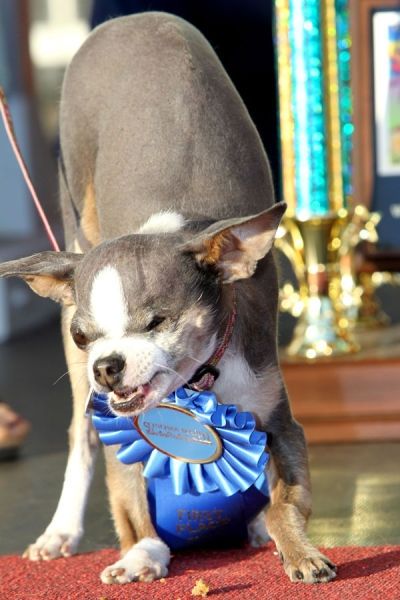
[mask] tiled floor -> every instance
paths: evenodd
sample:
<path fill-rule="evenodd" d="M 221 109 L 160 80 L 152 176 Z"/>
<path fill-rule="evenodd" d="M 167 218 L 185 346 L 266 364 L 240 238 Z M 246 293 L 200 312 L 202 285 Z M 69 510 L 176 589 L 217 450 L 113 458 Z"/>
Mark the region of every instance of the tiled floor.
<path fill-rule="evenodd" d="M 0 463 L 0 554 L 20 552 L 44 530 L 55 508 L 62 482 L 66 458 L 66 431 L 70 415 L 69 384 L 66 376 L 53 384 L 66 371 L 61 344 L 58 325 L 53 324 L 45 329 L 0 347 L 0 395 L 31 420 L 34 428 L 19 460 Z M 365 545 L 400 543 L 400 443 L 317 446 L 309 448 L 313 487 L 314 512 L 308 529 L 315 544 L 328 546 L 356 544 Z M 86 533 L 80 548 L 87 550 L 113 545 L 115 537 L 108 512 L 106 495 L 103 480 L 104 468 L 100 457 L 91 494 L 86 521 Z"/>

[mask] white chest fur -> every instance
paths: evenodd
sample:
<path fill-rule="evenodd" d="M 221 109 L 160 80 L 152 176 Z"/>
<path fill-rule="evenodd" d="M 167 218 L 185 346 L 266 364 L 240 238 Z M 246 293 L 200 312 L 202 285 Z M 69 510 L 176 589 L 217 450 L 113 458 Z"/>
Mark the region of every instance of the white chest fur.
<path fill-rule="evenodd" d="M 262 372 L 256 375 L 250 368 L 243 355 L 229 349 L 219 363 L 220 375 L 212 389 L 217 395 L 219 401 L 225 404 L 235 404 L 240 410 L 252 412 L 263 423 L 267 422 L 270 415 L 280 400 L 282 385 L 279 369 L 274 366 L 269 366 Z"/>

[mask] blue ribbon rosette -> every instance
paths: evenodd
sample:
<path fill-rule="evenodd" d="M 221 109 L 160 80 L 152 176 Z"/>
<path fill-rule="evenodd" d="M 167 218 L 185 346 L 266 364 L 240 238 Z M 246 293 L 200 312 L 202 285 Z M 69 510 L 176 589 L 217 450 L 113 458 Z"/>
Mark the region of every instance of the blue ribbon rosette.
<path fill-rule="evenodd" d="M 134 418 L 113 416 L 108 406 L 107 395 L 94 393 L 92 397 L 93 416 L 92 420 L 102 442 L 107 445 L 120 445 L 116 456 L 123 464 L 144 463 L 143 475 L 147 478 L 149 506 L 153 522 L 160 537 L 174 550 L 195 546 L 219 543 L 230 545 L 247 539 L 247 523 L 268 503 L 268 496 L 265 469 L 268 459 L 266 451 L 267 435 L 263 432 L 257 431 L 254 417 L 250 412 L 239 412 L 236 406 L 218 403 L 214 393 L 207 391 L 200 392 L 181 387 L 166 398 L 162 403 Z"/>

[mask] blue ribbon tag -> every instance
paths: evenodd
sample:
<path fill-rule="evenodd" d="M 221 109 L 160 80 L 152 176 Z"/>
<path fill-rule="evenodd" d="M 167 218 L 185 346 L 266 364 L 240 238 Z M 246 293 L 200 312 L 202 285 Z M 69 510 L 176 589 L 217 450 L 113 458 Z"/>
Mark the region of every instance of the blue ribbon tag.
<path fill-rule="evenodd" d="M 220 457 L 222 450 L 222 444 L 220 438 L 213 428 L 204 424 L 189 411 L 170 404 L 165 403 L 142 414 L 134 420 L 135 426 L 144 439 L 153 447 L 166 455 L 181 461 L 194 464 L 203 464 L 213 462 Z"/>
<path fill-rule="evenodd" d="M 113 416 L 108 407 L 107 396 L 94 393 L 92 399 L 94 411 L 92 419 L 102 442 L 108 445 L 120 444 L 116 457 L 124 464 L 144 462 L 144 474 L 148 481 L 148 497 L 152 518 L 159 535 L 174 550 L 192 546 L 204 545 L 208 542 L 232 544 L 247 538 L 246 524 L 269 502 L 264 471 L 269 457 L 265 451 L 267 439 L 266 433 L 255 430 L 255 420 L 251 413 L 238 411 L 235 405 L 218 404 L 215 394 L 208 391 L 200 392 L 180 387 L 158 406 L 134 418 Z"/>

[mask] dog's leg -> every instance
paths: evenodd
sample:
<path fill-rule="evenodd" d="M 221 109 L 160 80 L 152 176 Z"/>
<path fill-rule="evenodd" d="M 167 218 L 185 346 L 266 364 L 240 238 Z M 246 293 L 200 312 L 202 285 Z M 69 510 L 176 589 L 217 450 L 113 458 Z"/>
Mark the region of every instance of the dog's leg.
<path fill-rule="evenodd" d="M 271 500 L 267 513 L 267 529 L 275 543 L 286 572 L 293 582 L 302 581 L 306 583 L 327 582 L 335 577 L 335 566 L 311 544 L 306 535 L 306 524 L 311 512 L 311 496 L 306 444 L 302 427 L 292 418 L 285 392 L 283 397 L 271 418 L 268 429 L 273 432 L 269 444 L 271 455 L 268 472 Z"/>
<path fill-rule="evenodd" d="M 70 449 L 62 491 L 56 511 L 50 523 L 43 534 L 25 550 L 24 556 L 32 560 L 47 560 L 63 556 L 69 556 L 75 552 L 83 532 L 83 520 L 95 459 L 97 443 L 97 437 L 92 428 L 90 420 L 85 415 L 85 403 L 88 393 L 88 385 L 86 371 L 86 357 L 85 353 L 76 348 L 69 333 L 70 322 L 74 311 L 74 307 L 63 308 L 63 337 L 68 368 L 70 373 L 73 398 L 73 417 L 69 431 Z"/>
<path fill-rule="evenodd" d="M 107 469 L 107 483 L 109 492 L 111 508 L 117 533 L 120 540 L 122 558 L 104 569 L 100 576 L 103 583 L 127 583 L 133 581 L 143 581 L 150 582 L 167 575 L 170 558 L 170 552 L 168 546 L 158 537 L 151 521 L 148 507 L 146 486 L 142 473 L 142 465 L 138 464 L 128 467 L 119 463 L 115 456 L 115 449 L 106 449 Z"/>
<path fill-rule="evenodd" d="M 268 543 L 271 539 L 268 533 L 266 526 L 266 521 L 265 510 L 263 510 L 249 523 L 247 527 L 249 543 L 255 548 L 261 547 Z"/>

